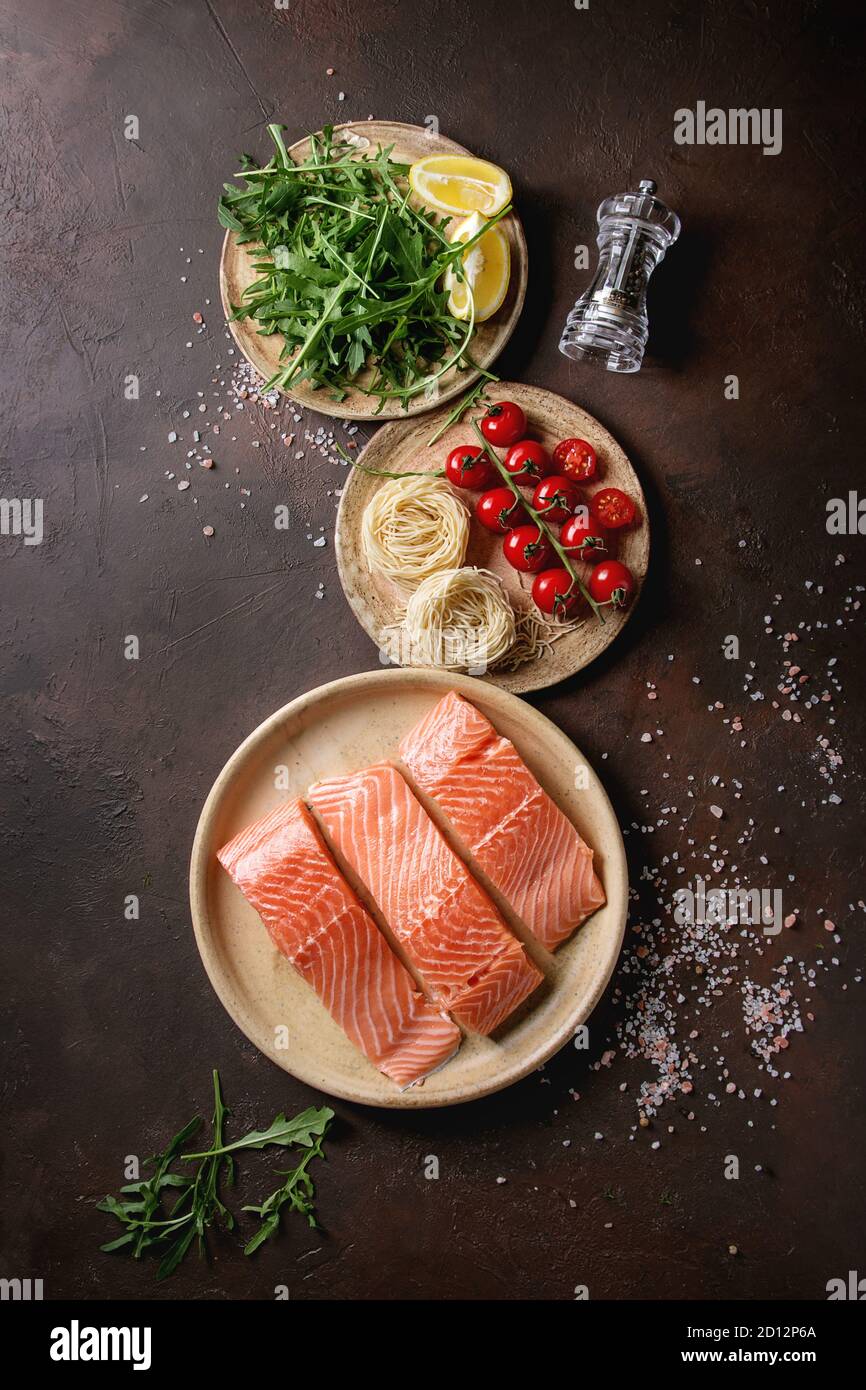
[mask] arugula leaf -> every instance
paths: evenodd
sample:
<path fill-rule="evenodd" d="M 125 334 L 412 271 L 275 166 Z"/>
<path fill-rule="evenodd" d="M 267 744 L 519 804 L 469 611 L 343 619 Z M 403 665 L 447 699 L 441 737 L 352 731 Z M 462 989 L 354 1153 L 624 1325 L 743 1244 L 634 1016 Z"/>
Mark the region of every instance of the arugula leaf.
<path fill-rule="evenodd" d="M 328 1107 L 311 1107 L 289 1120 L 280 1113 L 266 1130 L 252 1130 L 247 1135 L 231 1144 L 223 1147 L 215 1147 L 203 1153 L 182 1155 L 184 1161 L 208 1157 L 221 1153 L 227 1153 L 242 1149 L 260 1149 L 271 1144 L 283 1146 L 297 1145 L 307 1147 L 315 1144 L 317 1137 L 323 1136 L 335 1113 Z"/>
<path fill-rule="evenodd" d="M 306 1168 L 314 1157 L 323 1157 L 322 1138 L 317 1137 L 296 1168 L 280 1173 L 287 1178 L 282 1186 L 274 1191 L 261 1205 L 245 1205 L 242 1210 L 260 1215 L 261 1223 L 259 1229 L 244 1247 L 244 1253 L 249 1256 L 266 1240 L 278 1233 L 282 1208 L 287 1205 L 307 1218 L 308 1223 L 312 1228 L 318 1225 L 314 1206 L 315 1188 Z"/>
<path fill-rule="evenodd" d="M 282 333 L 284 340 L 280 368 L 266 385 L 286 389 L 304 380 L 341 398 L 353 386 L 378 399 L 380 411 L 389 398 L 407 405 L 417 394 L 435 392 L 437 381 L 446 371 L 471 367 L 467 352 L 475 326 L 450 315 L 441 277 L 452 266 L 461 275 L 462 258 L 484 232 L 511 210 L 506 208 L 483 224 L 476 237 L 464 244 L 449 243 L 445 232 L 450 220 L 411 206 L 407 181 L 408 165 L 392 160 L 390 147 L 359 157 L 356 146 L 336 142 L 331 128 L 310 139 L 310 158 L 295 165 L 286 148 L 279 124 L 267 127 L 277 151 L 274 160 L 260 167 L 246 156 L 237 177 L 245 187 L 225 184 L 218 219 L 247 247 L 256 277 L 232 312 L 232 320 L 255 318 L 261 334 Z"/>
<path fill-rule="evenodd" d="M 179 1131 L 161 1153 L 144 1161 L 154 1169 L 153 1176 L 122 1186 L 119 1197 L 106 1196 L 96 1208 L 115 1217 L 125 1227 L 121 1235 L 99 1247 L 103 1252 L 127 1251 L 137 1259 L 150 1248 L 161 1257 L 156 1276 L 162 1281 L 175 1271 L 196 1240 L 202 1257 L 207 1254 L 207 1232 L 220 1224 L 226 1231 L 234 1230 L 235 1218 L 221 1198 L 221 1185 L 232 1186 L 235 1175 L 233 1152 L 239 1149 L 262 1149 L 268 1145 L 297 1146 L 308 1150 L 296 1168 L 281 1174 L 287 1181 L 259 1207 L 244 1208 L 262 1216 L 262 1225 L 249 1244 L 252 1249 L 278 1230 L 280 1209 L 285 1205 L 307 1216 L 309 1223 L 315 1225 L 314 1187 L 305 1169 L 313 1157 L 323 1156 L 321 1141 L 335 1113 L 329 1107 L 310 1108 L 290 1119 L 280 1113 L 266 1130 L 253 1130 L 233 1144 L 224 1144 L 227 1109 L 223 1100 L 218 1071 L 213 1072 L 214 1105 L 211 1126 L 211 1148 L 198 1154 L 185 1154 L 180 1151 L 202 1124 L 197 1116 Z M 196 1161 L 195 1171 L 170 1171 L 174 1162 Z M 175 1200 L 167 1211 L 163 1203 L 173 1196 Z"/>

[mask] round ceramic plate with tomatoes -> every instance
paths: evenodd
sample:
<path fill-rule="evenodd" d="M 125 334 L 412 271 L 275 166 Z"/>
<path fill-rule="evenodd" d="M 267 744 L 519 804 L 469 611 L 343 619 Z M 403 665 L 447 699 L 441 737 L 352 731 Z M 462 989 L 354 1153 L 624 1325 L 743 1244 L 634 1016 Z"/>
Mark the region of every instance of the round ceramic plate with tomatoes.
<path fill-rule="evenodd" d="M 447 420 L 452 409 L 446 406 L 419 419 L 395 421 L 383 427 L 362 451 L 345 483 L 337 518 L 335 543 L 341 585 L 356 616 L 386 661 L 394 656 L 393 633 L 401 621 L 406 599 L 387 577 L 370 569 L 362 543 L 362 518 L 368 503 L 390 474 L 444 470 L 472 510 L 465 565 L 492 571 L 501 579 L 515 610 L 529 609 L 545 620 L 547 639 L 536 654 L 510 670 L 507 662 L 488 671 L 484 678 L 516 694 L 551 686 L 582 669 L 602 653 L 622 630 L 639 599 L 649 562 L 650 534 L 645 499 L 637 475 L 621 446 L 592 415 L 557 394 L 519 383 L 492 383 L 473 407 L 431 446 L 428 442 Z M 476 457 L 481 447 L 473 422 L 479 426 L 526 501 L 543 515 L 555 538 L 564 546 L 585 592 L 595 599 L 595 609 L 570 581 L 564 587 L 562 560 L 528 514 L 518 513 L 514 494 L 489 495 L 507 486 L 492 464 L 487 472 Z"/>

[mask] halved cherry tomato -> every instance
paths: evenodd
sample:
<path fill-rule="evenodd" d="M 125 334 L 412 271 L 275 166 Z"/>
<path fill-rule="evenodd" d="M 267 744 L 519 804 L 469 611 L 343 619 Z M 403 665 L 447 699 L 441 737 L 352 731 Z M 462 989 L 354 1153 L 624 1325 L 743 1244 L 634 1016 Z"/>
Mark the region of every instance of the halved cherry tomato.
<path fill-rule="evenodd" d="M 480 427 L 485 439 L 495 446 L 508 447 L 524 437 L 526 430 L 526 415 L 516 403 L 506 401 L 493 404 L 489 406 Z"/>
<path fill-rule="evenodd" d="M 551 475 L 539 482 L 534 491 L 532 502 L 534 508 L 543 514 L 546 522 L 562 522 L 572 515 L 580 501 L 580 493 L 575 483 L 569 478 L 559 475 Z"/>
<path fill-rule="evenodd" d="M 479 490 L 489 487 L 495 476 L 494 468 L 482 449 L 477 446 L 465 445 L 454 448 L 448 456 L 445 466 L 445 473 L 448 480 L 456 487 Z"/>
<path fill-rule="evenodd" d="M 581 595 L 566 568 L 552 568 L 538 574 L 532 585 L 532 598 L 537 607 L 543 612 L 558 618 L 568 616 L 577 605 Z"/>
<path fill-rule="evenodd" d="M 480 523 L 491 531 L 503 534 L 528 522 L 529 518 L 525 509 L 508 488 L 503 486 L 483 493 L 476 502 L 475 514 Z"/>
<path fill-rule="evenodd" d="M 517 528 L 509 532 L 503 543 L 503 552 L 506 559 L 512 567 L 519 571 L 527 573 L 537 573 L 549 565 L 553 554 L 552 547 L 537 525 L 529 524 Z"/>
<path fill-rule="evenodd" d="M 554 450 L 553 459 L 558 472 L 578 482 L 586 482 L 595 476 L 597 464 L 597 455 L 592 445 L 580 438 L 569 438 L 560 442 Z"/>
<path fill-rule="evenodd" d="M 610 529 L 617 529 L 631 524 L 635 516 L 635 504 L 627 494 L 616 488 L 604 488 L 590 499 L 590 506 L 600 524 Z"/>
<path fill-rule="evenodd" d="M 615 607 L 624 607 L 633 594 L 635 587 L 633 576 L 626 566 L 618 561 L 613 560 L 602 562 L 595 567 L 589 581 L 589 590 L 593 598 L 599 603 L 610 603 Z"/>
<path fill-rule="evenodd" d="M 551 472 L 552 466 L 549 454 L 540 443 L 532 440 L 521 440 L 509 449 L 503 462 L 507 471 L 512 474 L 517 482 L 525 484 L 534 483 Z"/>
<path fill-rule="evenodd" d="M 562 527 L 559 540 L 569 556 L 593 563 L 606 554 L 607 548 L 602 529 L 587 508 L 583 506 L 578 509 L 577 513 L 569 518 Z"/>

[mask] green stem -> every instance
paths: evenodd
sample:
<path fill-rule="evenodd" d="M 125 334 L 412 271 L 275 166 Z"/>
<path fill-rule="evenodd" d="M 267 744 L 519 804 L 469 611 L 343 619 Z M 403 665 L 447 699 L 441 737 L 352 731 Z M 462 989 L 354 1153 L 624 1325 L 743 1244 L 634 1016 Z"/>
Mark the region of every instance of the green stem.
<path fill-rule="evenodd" d="M 457 423 L 472 406 L 490 383 L 500 380 L 495 375 L 480 368 L 476 368 L 481 374 L 482 378 L 461 400 L 452 410 L 440 428 L 436 430 L 427 443 L 428 448 L 437 442 L 447 431 L 452 425 Z"/>
<path fill-rule="evenodd" d="M 562 546 L 560 541 L 544 518 L 543 513 L 535 508 L 521 493 L 512 476 L 504 466 L 482 433 L 476 421 L 473 421 L 473 427 L 487 455 L 496 468 L 508 488 L 532 519 L 555 551 L 572 580 L 572 587 L 576 586 L 602 625 L 605 620 L 599 604 L 594 600 L 576 572 L 570 557 Z"/>
<path fill-rule="evenodd" d="M 445 477 L 445 469 L 434 471 L 426 470 L 399 472 L 375 469 L 356 460 L 351 458 L 342 447 L 339 442 L 335 440 L 334 445 L 336 450 L 350 466 L 371 475 L 388 478 L 399 478 L 416 476 L 421 477 Z"/>

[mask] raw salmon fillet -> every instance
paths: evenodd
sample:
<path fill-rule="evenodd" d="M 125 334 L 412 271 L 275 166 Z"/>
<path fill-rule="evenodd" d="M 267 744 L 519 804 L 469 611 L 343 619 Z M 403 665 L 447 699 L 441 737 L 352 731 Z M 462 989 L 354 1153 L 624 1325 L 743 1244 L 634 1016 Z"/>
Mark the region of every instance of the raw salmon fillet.
<path fill-rule="evenodd" d="M 508 929 L 494 905 L 448 845 L 398 770 L 387 762 L 344 777 L 326 780 L 311 787 L 307 796 L 337 849 L 364 883 L 388 925 L 418 971 L 430 996 L 466 1027 L 483 1034 L 491 1033 L 543 979 Z"/>
<path fill-rule="evenodd" d="M 444 696 L 400 743 L 400 755 L 419 787 L 436 802 L 475 861 L 541 943 L 551 951 L 605 901 L 604 890 L 593 868 L 593 853 L 570 822 L 536 780 L 510 741 L 499 736 L 493 726 L 474 706 L 453 691 Z"/>
<path fill-rule="evenodd" d="M 242 831 L 218 852 L 218 859 L 261 917 L 274 944 L 297 969 L 356 1047 L 381 1071 L 405 1088 L 447 1061 L 459 1047 L 460 1033 L 454 1023 L 420 996 L 411 977 L 335 865 L 305 804 L 293 799 Z"/>

